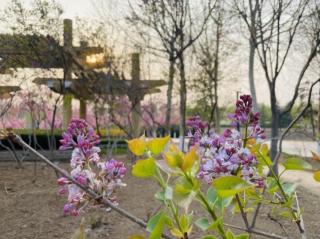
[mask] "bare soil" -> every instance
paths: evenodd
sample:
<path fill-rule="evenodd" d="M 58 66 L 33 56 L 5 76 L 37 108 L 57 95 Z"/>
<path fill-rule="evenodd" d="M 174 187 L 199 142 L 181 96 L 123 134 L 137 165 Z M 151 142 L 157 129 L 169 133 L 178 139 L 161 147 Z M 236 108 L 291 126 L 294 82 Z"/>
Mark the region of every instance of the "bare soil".
<path fill-rule="evenodd" d="M 137 225 L 113 211 L 108 212 L 101 209 L 94 209 L 78 217 L 64 217 L 62 211 L 66 198 L 57 195 L 56 175 L 51 169 L 42 164 L 38 163 L 36 181 L 33 183 L 33 163 L 24 163 L 24 169 L 15 169 L 15 163 L 6 162 L 8 163 L 0 163 L 0 239 L 47 239 L 54 238 L 65 239 L 70 239 L 75 232 L 79 227 L 81 221 L 84 217 L 84 223 L 89 239 L 107 238 L 112 239 L 126 239 L 133 234 L 147 235 L 144 230 Z M 152 215 L 159 209 L 159 204 L 155 201 L 154 197 L 157 187 L 153 182 L 137 179 L 132 177 L 129 172 L 124 181 L 129 185 L 118 192 L 118 198 L 121 207 L 127 209 L 135 215 L 147 220 Z M 320 198 L 301 186 L 298 190 L 300 202 L 304 209 L 304 219 L 309 238 L 314 239 L 320 239 Z M 268 217 L 269 208 L 262 208 L 256 227 L 264 231 L 270 232 L 285 236 L 285 233 L 279 224 Z M 284 220 L 279 220 L 287 233 L 287 238 L 300 238 L 297 233 L 297 228 L 295 224 Z M 233 216 L 228 212 L 228 223 L 243 226 L 242 222 L 238 216 Z M 196 219 L 203 211 L 196 205 L 191 205 Z M 195 229 L 191 237 L 192 239 L 201 238 L 201 232 Z M 67 168 L 67 164 L 62 164 L 63 168 Z M 252 236 L 252 238 L 262 238 L 264 237 Z M 132 165 L 127 161 L 128 168 Z"/>

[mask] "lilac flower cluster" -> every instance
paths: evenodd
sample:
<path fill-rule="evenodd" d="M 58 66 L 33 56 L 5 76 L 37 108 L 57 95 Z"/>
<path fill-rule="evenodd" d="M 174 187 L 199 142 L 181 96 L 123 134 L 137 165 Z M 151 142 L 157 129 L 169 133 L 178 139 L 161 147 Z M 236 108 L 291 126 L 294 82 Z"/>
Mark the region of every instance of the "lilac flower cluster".
<path fill-rule="evenodd" d="M 205 130 L 208 126 L 208 124 L 207 123 L 202 121 L 200 117 L 201 116 L 195 116 L 189 118 L 186 123 L 187 127 L 189 127 L 190 131 L 188 133 L 188 137 L 190 138 L 189 142 L 189 146 L 194 146 L 201 138 Z"/>
<path fill-rule="evenodd" d="M 252 112 L 252 98 L 248 95 L 242 95 L 236 104 L 236 109 L 234 114 L 230 114 L 229 117 L 232 121 L 232 126 L 239 124 L 243 126 L 245 130 L 244 135 L 235 128 L 227 129 L 220 135 L 211 130 L 206 135 L 201 130 L 204 124 L 198 117 L 197 120 L 191 120 L 193 129 L 193 133 L 191 139 L 193 143 L 197 145 L 199 154 L 201 159 L 201 167 L 199 177 L 210 183 L 215 178 L 230 175 L 239 175 L 246 181 L 259 187 L 263 187 L 265 181 L 258 174 L 256 169 L 258 162 L 256 158 L 245 145 L 250 138 L 260 140 L 265 138 L 264 131 L 259 125 L 259 114 Z"/>
<path fill-rule="evenodd" d="M 60 150 L 73 149 L 72 156 L 70 164 L 72 169 L 71 174 L 72 178 L 82 185 L 91 189 L 103 197 L 116 203 L 116 198 L 113 193 L 116 188 L 120 186 L 125 186 L 121 179 L 123 178 L 126 172 L 126 169 L 123 163 L 113 159 L 104 162 L 99 156 L 100 148 L 96 146 L 99 142 L 99 138 L 91 127 L 83 120 L 73 119 L 69 125 L 67 130 L 60 141 L 61 145 Z M 58 178 L 59 190 L 59 194 L 63 195 L 68 193 L 68 202 L 64 207 L 64 215 L 78 215 L 88 204 L 91 200 L 89 195 L 68 179 L 64 177 Z"/>

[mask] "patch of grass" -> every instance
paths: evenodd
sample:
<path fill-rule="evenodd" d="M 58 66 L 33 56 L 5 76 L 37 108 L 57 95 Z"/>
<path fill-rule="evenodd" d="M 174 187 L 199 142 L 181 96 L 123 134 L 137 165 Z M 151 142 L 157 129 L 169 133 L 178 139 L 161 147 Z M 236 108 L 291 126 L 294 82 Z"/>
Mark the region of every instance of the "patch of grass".
<path fill-rule="evenodd" d="M 113 155 L 124 155 L 128 154 L 128 150 L 127 147 L 117 147 L 113 149 L 112 154 Z M 108 154 L 110 149 L 108 149 L 104 147 L 101 149 L 101 153 L 102 155 L 106 155 Z"/>

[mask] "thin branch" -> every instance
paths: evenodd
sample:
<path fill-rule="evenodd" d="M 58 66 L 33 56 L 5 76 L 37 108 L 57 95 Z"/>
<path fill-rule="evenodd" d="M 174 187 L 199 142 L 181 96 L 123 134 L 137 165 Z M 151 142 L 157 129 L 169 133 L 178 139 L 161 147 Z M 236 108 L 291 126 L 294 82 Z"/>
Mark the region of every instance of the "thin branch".
<path fill-rule="evenodd" d="M 277 154 L 273 163 L 273 165 L 277 165 L 279 160 L 282 153 L 282 144 L 285 137 L 290 130 L 296 123 L 305 113 L 311 105 L 311 98 L 313 89 L 316 84 L 320 83 L 320 78 L 313 83 L 312 84 L 309 90 L 308 99 L 307 104 L 300 113 L 296 116 L 285 130 L 284 130 L 279 139 L 279 145 Z"/>
<path fill-rule="evenodd" d="M 254 234 L 263 236 L 267 238 L 278 239 L 289 239 L 286 237 L 282 237 L 284 236 L 277 235 L 273 233 L 269 233 L 256 229 L 250 229 L 250 233 L 253 233 Z M 245 228 L 243 228 L 239 226 L 232 225 L 230 224 L 224 223 L 224 225 L 231 228 L 236 229 L 243 231 L 249 232 L 249 230 Z"/>
<path fill-rule="evenodd" d="M 22 138 L 13 133 L 9 133 L 9 138 L 23 147 L 27 149 L 42 160 L 48 165 L 58 172 L 84 191 L 94 200 L 96 200 L 101 203 L 117 212 L 121 215 L 127 218 L 133 222 L 144 228 L 146 228 L 147 225 L 145 221 L 135 216 L 111 202 L 110 200 L 103 198 L 94 191 L 88 187 L 85 186 L 76 181 L 72 176 L 67 173 L 62 169 L 53 163 L 48 159 L 44 156 L 35 150 L 21 139 Z M 174 238 L 169 235 L 165 234 L 162 234 L 162 237 L 166 239 L 172 239 Z"/>

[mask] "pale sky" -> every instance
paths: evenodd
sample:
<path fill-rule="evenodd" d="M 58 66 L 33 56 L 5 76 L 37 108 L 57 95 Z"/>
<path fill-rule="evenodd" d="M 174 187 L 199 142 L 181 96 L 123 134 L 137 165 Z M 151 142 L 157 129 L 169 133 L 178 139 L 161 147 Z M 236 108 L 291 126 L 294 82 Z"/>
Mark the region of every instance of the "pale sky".
<path fill-rule="evenodd" d="M 220 90 L 220 99 L 225 103 L 233 102 L 235 97 L 236 91 L 240 91 L 244 93 L 249 93 L 249 89 L 247 77 L 247 67 L 248 63 L 247 56 L 248 52 L 246 42 L 243 47 L 241 45 L 242 52 L 240 52 L 228 62 L 222 64 L 222 69 L 225 81 L 221 83 Z M 283 104 L 290 98 L 299 72 L 302 67 L 295 67 L 298 63 L 298 65 L 302 64 L 304 60 L 302 59 L 300 54 L 292 54 L 288 60 L 287 64 L 284 68 L 279 81 L 279 88 L 281 88 L 281 94 L 278 94 L 279 101 Z M 93 5 L 94 1 L 98 2 L 101 0 L 57 0 L 62 6 L 64 10 L 63 18 L 75 18 L 76 16 L 90 18 L 88 19 L 93 19 L 97 17 L 97 12 Z M 269 104 L 269 98 L 267 86 L 264 79 L 264 73 L 257 71 L 256 74 L 256 84 L 258 100 L 261 103 Z M 122 3 L 127 3 L 127 0 L 104 0 L 104 3 L 111 5 L 109 11 L 115 11 L 115 14 L 120 11 Z M 3 10 L 6 5 L 11 0 L 0 0 L 0 11 Z M 312 81 L 315 77 L 319 77 L 318 73 L 312 72 L 306 76 Z M 150 70 L 148 66 L 144 65 L 143 67 L 145 71 Z M 22 2 L 29 3 L 32 1 L 30 0 L 22 0 Z M 257 59 L 256 63 L 256 67 L 259 68 L 259 63 Z M 192 93 L 190 95 L 189 101 L 193 100 Z M 120 40 L 119 44 L 123 43 Z M 230 92 L 235 92 L 230 95 Z M 236 81 L 232 80 L 230 79 L 236 79 Z"/>
<path fill-rule="evenodd" d="M 65 12 L 63 16 L 67 18 L 72 18 L 76 16 L 89 16 L 93 14 L 92 0 L 57 0 L 57 2 L 61 3 L 62 6 Z M 4 9 L 4 7 L 11 1 L 9 0 L 0 0 L 0 10 Z M 29 3 L 32 1 L 30 0 L 20 0 L 25 3 Z"/>

